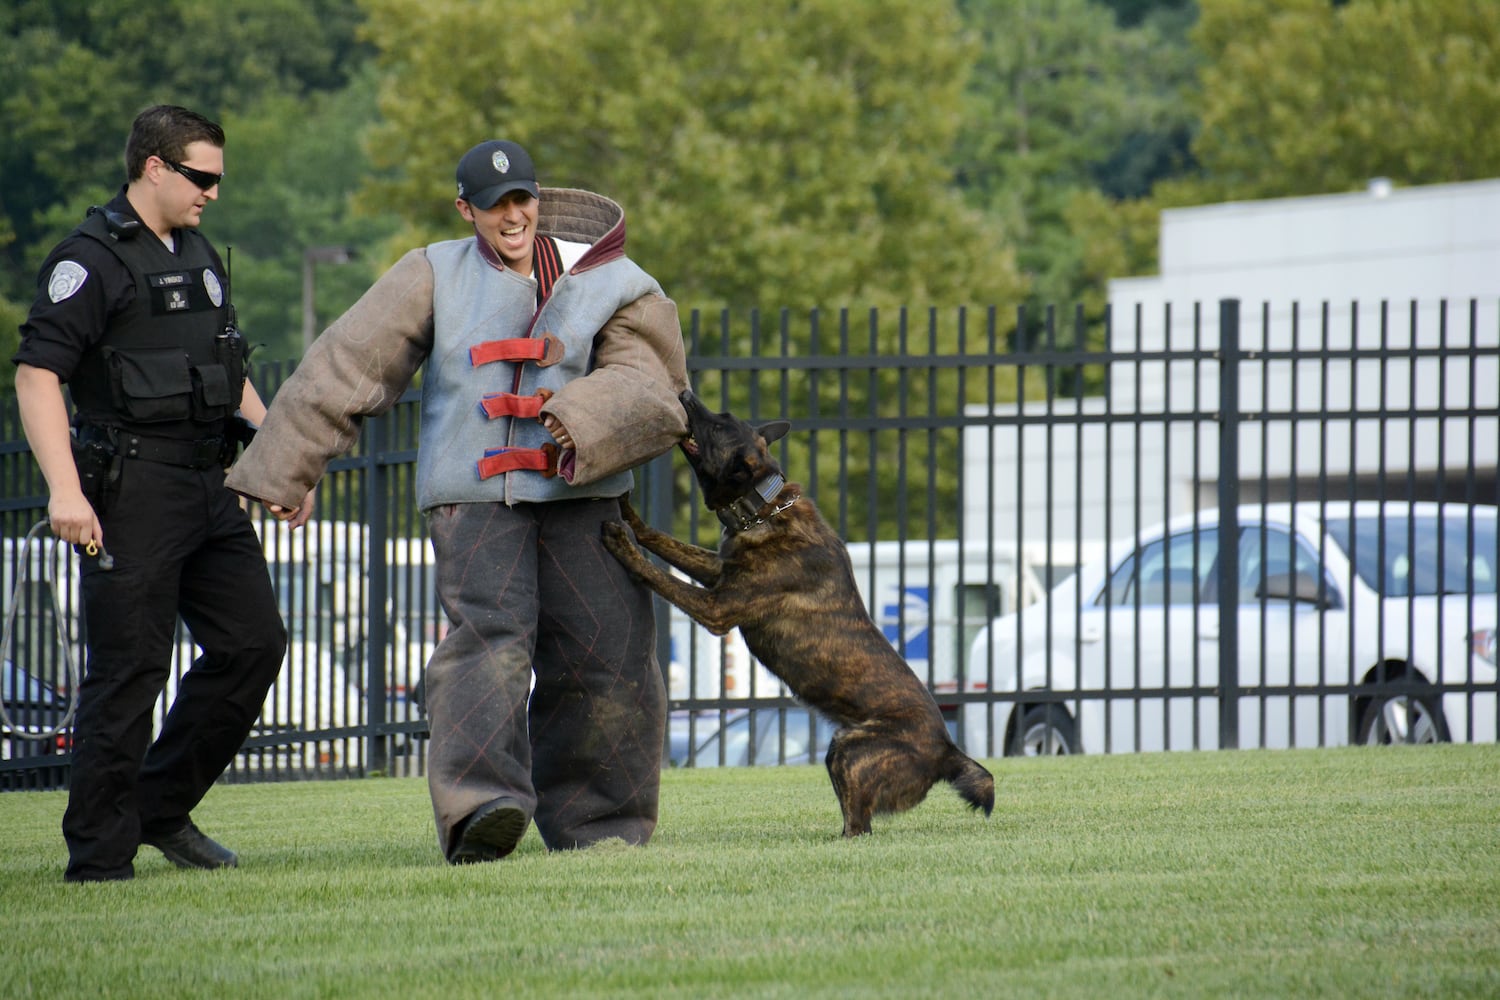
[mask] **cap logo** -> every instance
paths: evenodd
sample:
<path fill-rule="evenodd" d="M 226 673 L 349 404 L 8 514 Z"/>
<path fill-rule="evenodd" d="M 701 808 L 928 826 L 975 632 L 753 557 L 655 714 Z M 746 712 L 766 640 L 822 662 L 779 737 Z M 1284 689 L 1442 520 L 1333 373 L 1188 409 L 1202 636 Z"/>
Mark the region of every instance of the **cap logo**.
<path fill-rule="evenodd" d="M 510 161 L 504 150 L 498 150 L 492 154 L 492 164 L 498 173 L 504 174 L 508 172 L 510 168 Z"/>

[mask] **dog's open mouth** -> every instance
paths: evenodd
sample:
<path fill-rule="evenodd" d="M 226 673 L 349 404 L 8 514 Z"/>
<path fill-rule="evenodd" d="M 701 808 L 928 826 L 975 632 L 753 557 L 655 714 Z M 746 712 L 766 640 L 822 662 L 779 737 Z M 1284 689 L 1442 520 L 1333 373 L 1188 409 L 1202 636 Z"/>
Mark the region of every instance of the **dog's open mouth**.
<path fill-rule="evenodd" d="M 684 453 L 691 457 L 696 457 L 699 452 L 699 446 L 695 439 L 690 435 L 681 440 L 679 444 Z"/>

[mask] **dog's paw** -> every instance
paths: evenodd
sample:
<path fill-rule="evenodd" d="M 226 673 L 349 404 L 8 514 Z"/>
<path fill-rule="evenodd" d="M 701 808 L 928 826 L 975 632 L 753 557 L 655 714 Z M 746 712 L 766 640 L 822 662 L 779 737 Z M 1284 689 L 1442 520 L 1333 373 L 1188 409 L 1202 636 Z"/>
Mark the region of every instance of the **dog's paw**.
<path fill-rule="evenodd" d="M 607 521 L 602 524 L 602 540 L 606 549 L 620 561 L 628 566 L 632 566 L 640 558 L 631 533 L 624 523 L 616 521 Z"/>

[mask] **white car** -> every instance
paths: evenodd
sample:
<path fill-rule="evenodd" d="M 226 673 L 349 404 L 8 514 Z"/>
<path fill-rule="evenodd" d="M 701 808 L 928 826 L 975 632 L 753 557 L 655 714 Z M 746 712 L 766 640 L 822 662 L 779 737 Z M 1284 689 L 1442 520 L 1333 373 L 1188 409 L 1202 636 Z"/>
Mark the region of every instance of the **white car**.
<path fill-rule="evenodd" d="M 1312 502 L 1242 506 L 1238 509 L 1237 724 L 1240 747 L 1332 746 L 1348 743 L 1495 741 L 1497 724 L 1496 626 L 1500 613 L 1497 507 L 1434 503 Z M 1220 746 L 1219 658 L 1221 629 L 1218 579 L 1223 542 L 1217 510 L 1172 520 L 1114 548 L 1109 558 L 1087 565 L 1035 605 L 992 621 L 976 635 L 966 666 L 964 690 L 977 698 L 987 692 L 1022 693 L 1019 698 L 964 704 L 961 734 L 973 756 L 1216 748 Z"/>
<path fill-rule="evenodd" d="M 723 766 L 765 766 L 781 764 L 822 764 L 837 724 L 808 708 L 800 705 L 786 708 L 762 708 L 732 711 L 726 717 L 723 725 L 702 738 L 690 755 L 692 766 L 700 768 Z"/>

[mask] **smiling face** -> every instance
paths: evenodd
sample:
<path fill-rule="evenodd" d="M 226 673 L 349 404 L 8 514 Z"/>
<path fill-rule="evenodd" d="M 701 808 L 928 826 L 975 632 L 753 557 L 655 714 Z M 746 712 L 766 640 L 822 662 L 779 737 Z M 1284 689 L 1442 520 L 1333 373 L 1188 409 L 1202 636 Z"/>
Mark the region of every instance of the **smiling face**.
<path fill-rule="evenodd" d="M 477 235 L 495 250 L 507 268 L 527 276 L 531 275 L 533 264 L 533 251 L 540 202 L 527 191 L 518 189 L 507 193 L 490 209 L 480 209 L 460 198 L 454 201 L 461 215 L 474 225 Z"/>

